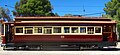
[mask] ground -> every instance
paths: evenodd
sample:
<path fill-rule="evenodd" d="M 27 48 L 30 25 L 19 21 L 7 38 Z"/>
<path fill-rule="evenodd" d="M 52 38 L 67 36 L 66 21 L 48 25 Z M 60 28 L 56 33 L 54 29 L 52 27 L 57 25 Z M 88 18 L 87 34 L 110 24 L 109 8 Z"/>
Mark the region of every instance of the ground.
<path fill-rule="evenodd" d="M 0 55 L 120 55 L 120 50 L 109 50 L 111 51 L 107 50 L 103 51 L 99 50 L 92 50 L 78 51 L 22 51 L 24 50 L 16 51 L 10 51 L 4 50 L 6 51 L 2 50 L 2 47 L 0 47 Z M 120 42 L 119 42 L 117 47 L 115 48 L 120 49 Z"/>

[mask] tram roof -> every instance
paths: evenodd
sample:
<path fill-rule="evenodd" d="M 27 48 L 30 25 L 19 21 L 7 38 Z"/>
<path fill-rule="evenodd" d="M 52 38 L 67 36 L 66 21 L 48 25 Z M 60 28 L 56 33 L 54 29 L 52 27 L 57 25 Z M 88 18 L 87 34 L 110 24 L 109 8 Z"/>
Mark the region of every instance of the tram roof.
<path fill-rule="evenodd" d="M 21 21 L 25 20 L 23 21 L 27 21 L 31 20 L 29 21 L 34 20 L 32 21 L 37 20 L 69 20 L 67 21 L 72 20 L 70 21 L 74 20 L 75 22 L 75 20 L 80 21 L 78 20 L 83 21 L 111 21 L 111 19 L 109 18 L 97 17 L 76 17 L 72 16 L 74 17 L 15 17 L 15 21 L 19 21 L 17 20 Z"/>
<path fill-rule="evenodd" d="M 105 23 L 108 24 L 112 23 L 116 23 L 116 21 L 98 21 L 100 22 L 96 21 L 91 21 L 93 22 L 89 21 L 24 21 L 20 22 L 16 22 L 14 23 L 19 23 L 28 24 L 26 23 L 31 24 L 29 23 L 33 24 L 31 23 L 35 24 L 39 24 L 40 22 L 40 24 L 49 23 L 77 23 L 75 24 L 80 23 L 82 24 L 83 22 L 84 24 L 87 23 L 92 23 L 101 24 Z"/>

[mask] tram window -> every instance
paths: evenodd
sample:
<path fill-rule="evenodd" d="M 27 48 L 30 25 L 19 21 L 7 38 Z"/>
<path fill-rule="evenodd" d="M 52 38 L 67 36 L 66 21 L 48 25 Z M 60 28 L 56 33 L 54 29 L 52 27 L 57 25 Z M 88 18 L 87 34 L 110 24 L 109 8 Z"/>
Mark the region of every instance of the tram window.
<path fill-rule="evenodd" d="M 2 25 L 1 33 L 2 32 L 1 34 L 4 34 L 5 30 L 4 32 L 4 25 Z"/>
<path fill-rule="evenodd" d="M 33 32 L 33 27 L 25 27 L 25 34 L 32 34 Z"/>
<path fill-rule="evenodd" d="M 44 34 L 52 34 L 52 27 L 44 27 Z"/>
<path fill-rule="evenodd" d="M 113 26 L 113 32 L 116 32 L 116 28 L 117 27 Z"/>
<path fill-rule="evenodd" d="M 95 27 L 95 33 L 101 33 L 101 27 Z"/>
<path fill-rule="evenodd" d="M 94 27 L 88 27 L 87 30 L 88 34 L 94 34 Z"/>
<path fill-rule="evenodd" d="M 111 32 L 112 27 L 108 25 L 105 25 L 103 29 L 103 32 Z"/>
<path fill-rule="evenodd" d="M 16 28 L 16 33 L 23 33 L 23 27 L 18 27 L 20 28 Z"/>
<path fill-rule="evenodd" d="M 64 33 L 70 33 L 70 27 L 64 27 Z"/>
<path fill-rule="evenodd" d="M 34 33 L 42 33 L 42 27 L 35 27 L 34 29 Z"/>
<path fill-rule="evenodd" d="M 72 27 L 71 29 L 72 33 L 78 33 L 78 27 Z"/>
<path fill-rule="evenodd" d="M 80 27 L 80 33 L 86 33 L 86 27 Z"/>
<path fill-rule="evenodd" d="M 61 27 L 54 27 L 53 29 L 53 33 L 61 33 Z"/>

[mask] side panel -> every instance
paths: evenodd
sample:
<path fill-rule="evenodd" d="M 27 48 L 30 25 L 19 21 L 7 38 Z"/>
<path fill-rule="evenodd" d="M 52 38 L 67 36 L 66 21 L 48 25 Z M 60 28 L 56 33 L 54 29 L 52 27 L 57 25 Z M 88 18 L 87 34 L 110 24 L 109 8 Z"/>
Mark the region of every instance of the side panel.
<path fill-rule="evenodd" d="M 18 43 L 27 42 L 102 42 L 102 36 L 96 35 L 15 35 L 14 38 L 14 43 Z"/>

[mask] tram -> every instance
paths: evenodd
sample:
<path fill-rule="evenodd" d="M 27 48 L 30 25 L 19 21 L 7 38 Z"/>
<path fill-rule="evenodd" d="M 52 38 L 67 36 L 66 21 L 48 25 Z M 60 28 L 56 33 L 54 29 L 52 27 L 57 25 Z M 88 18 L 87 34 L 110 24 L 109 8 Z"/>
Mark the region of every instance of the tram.
<path fill-rule="evenodd" d="M 67 47 L 75 48 L 73 47 L 83 48 L 88 47 L 86 48 L 96 47 L 100 48 L 112 46 L 116 46 L 117 44 L 116 26 L 116 22 L 108 18 L 96 17 L 15 17 L 15 21 L 13 22 L 2 22 L 2 43 L 3 49 L 9 49 L 7 48 L 12 47 L 14 49 L 21 49 L 19 48 L 28 49 L 43 49 L 48 48 L 45 46 L 60 46 L 61 48 L 64 47 L 69 48 Z"/>

